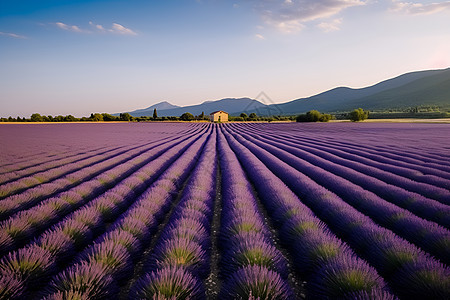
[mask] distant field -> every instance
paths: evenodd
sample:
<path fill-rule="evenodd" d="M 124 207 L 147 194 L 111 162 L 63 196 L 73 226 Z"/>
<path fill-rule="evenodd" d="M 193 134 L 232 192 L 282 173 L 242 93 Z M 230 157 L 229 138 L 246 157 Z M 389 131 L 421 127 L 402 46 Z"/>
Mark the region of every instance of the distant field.
<path fill-rule="evenodd" d="M 0 125 L 0 299 L 350 299 L 450 299 L 450 128 L 447 124 L 403 123 L 398 119 L 358 123 L 344 122 L 322 123 L 136 123 L 14 124 Z"/>

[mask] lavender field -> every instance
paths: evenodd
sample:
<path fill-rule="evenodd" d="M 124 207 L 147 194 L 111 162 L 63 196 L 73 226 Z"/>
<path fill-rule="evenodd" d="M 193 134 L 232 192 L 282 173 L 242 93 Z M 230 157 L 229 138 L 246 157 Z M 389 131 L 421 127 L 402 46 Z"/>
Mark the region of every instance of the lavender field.
<path fill-rule="evenodd" d="M 445 124 L 269 123 L 119 123 L 115 124 L 78 124 L 0 125 L 0 299 L 350 299 L 450 299 L 450 126 Z"/>

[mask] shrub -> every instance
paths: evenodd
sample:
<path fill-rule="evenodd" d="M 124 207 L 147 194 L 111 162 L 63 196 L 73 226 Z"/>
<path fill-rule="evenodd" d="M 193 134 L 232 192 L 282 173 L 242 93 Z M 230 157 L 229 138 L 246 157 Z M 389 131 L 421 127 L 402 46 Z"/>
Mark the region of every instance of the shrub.
<path fill-rule="evenodd" d="M 316 110 L 311 110 L 304 114 L 297 116 L 296 121 L 299 122 L 327 122 L 332 119 L 332 116 L 329 114 L 323 114 Z"/>
<path fill-rule="evenodd" d="M 180 117 L 180 120 L 187 121 L 191 121 L 195 119 L 195 118 L 191 113 L 185 112 L 187 113 L 183 113 Z"/>
<path fill-rule="evenodd" d="M 349 118 L 352 122 L 363 121 L 369 117 L 369 113 L 368 111 L 364 111 L 362 108 L 358 108 L 349 113 Z"/>

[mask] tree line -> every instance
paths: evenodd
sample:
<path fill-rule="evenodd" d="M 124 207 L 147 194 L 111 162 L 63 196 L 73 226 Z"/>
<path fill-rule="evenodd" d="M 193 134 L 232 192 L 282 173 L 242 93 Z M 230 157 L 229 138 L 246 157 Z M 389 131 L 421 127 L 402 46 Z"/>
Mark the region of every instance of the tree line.
<path fill-rule="evenodd" d="M 158 117 L 156 108 L 154 109 L 153 116 L 144 116 L 136 117 L 132 116 L 128 113 L 121 113 L 118 117 L 107 113 L 93 113 L 88 117 L 77 118 L 72 115 L 68 115 L 64 116 L 60 115 L 56 116 L 47 115 L 42 115 L 38 113 L 33 113 L 30 118 L 20 117 L 15 118 L 11 117 L 5 118 L 0 118 L 0 122 L 93 122 L 124 121 L 128 122 L 163 121 L 204 121 L 209 120 L 209 116 L 204 114 L 204 112 L 196 116 L 188 112 L 184 113 L 180 116 Z M 312 110 L 304 114 L 296 116 L 259 116 L 255 113 L 250 113 L 248 116 L 246 113 L 242 113 L 238 116 L 229 116 L 229 121 L 239 121 L 243 122 L 247 121 L 251 122 L 256 121 L 265 121 L 269 122 L 276 121 L 318 122 L 327 122 L 335 118 L 330 114 L 323 114 L 316 110 Z M 352 121 L 363 121 L 369 117 L 369 112 L 360 108 L 359 107 L 345 116 Z"/>
<path fill-rule="evenodd" d="M 327 122 L 335 118 L 333 115 L 329 114 L 323 114 L 316 110 L 312 110 L 304 114 L 299 115 L 295 118 L 297 122 Z M 345 113 L 345 118 L 351 120 L 349 121 L 356 122 L 363 121 L 369 117 L 369 111 L 365 111 L 361 108 L 358 108 L 346 114 Z"/>

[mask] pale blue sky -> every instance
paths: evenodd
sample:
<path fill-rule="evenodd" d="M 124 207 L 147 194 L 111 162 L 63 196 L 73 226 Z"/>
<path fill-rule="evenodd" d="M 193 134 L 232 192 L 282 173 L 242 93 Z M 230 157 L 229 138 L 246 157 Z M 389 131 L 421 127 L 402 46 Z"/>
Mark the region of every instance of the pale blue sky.
<path fill-rule="evenodd" d="M 363 87 L 407 72 L 428 69 L 446 68 L 450 66 L 450 1 L 301 0 L 261 1 L 194 0 L 172 1 L 114 0 L 80 1 L 58 0 L 0 0 L 0 116 L 28 116 L 35 112 L 47 115 L 69 114 L 84 116 L 94 112 L 120 112 L 146 107 L 161 101 L 168 101 L 181 106 L 228 97 L 255 97 L 262 91 L 278 103 L 312 95 L 338 86 Z"/>

